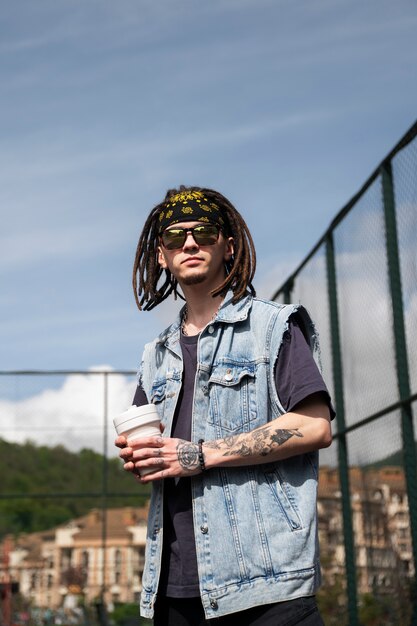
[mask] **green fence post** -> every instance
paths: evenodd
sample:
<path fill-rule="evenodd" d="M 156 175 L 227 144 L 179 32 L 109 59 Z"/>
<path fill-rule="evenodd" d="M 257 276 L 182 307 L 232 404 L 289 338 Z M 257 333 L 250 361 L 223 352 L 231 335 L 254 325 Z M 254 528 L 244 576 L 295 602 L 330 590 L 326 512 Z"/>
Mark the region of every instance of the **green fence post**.
<path fill-rule="evenodd" d="M 413 550 L 414 567 L 417 568 L 417 469 L 416 452 L 412 408 L 410 399 L 410 388 L 403 301 L 395 201 L 391 162 L 387 161 L 382 164 L 381 169 L 386 239 L 386 246 L 390 292 L 392 307 L 396 370 L 398 388 L 400 400 L 404 402 L 401 409 L 402 440 L 410 519 L 410 527 Z M 412 594 L 413 604 L 413 615 L 412 624 L 417 624 L 417 586 L 415 577 Z"/>
<path fill-rule="evenodd" d="M 342 510 L 344 537 L 345 563 L 347 584 L 349 626 L 358 626 L 357 592 L 356 579 L 356 568 L 355 549 L 353 535 L 352 512 L 350 496 L 347 438 L 345 432 L 345 414 L 342 361 L 339 326 L 336 270 L 335 261 L 333 233 L 331 231 L 326 238 L 326 258 L 328 297 L 329 304 L 333 376 L 334 390 L 334 399 L 336 407 L 336 416 L 338 431 L 338 456 L 340 483 L 342 496 Z"/>
<path fill-rule="evenodd" d="M 292 291 L 293 291 L 294 283 L 292 279 L 288 280 L 283 287 L 284 303 L 287 304 L 291 303 Z"/>

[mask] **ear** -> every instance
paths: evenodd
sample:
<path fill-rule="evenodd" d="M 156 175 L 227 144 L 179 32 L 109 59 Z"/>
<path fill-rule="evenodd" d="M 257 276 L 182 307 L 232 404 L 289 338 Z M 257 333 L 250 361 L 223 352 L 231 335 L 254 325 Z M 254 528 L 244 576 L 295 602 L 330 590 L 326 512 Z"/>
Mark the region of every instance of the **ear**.
<path fill-rule="evenodd" d="M 158 247 L 158 256 L 157 258 L 158 262 L 162 269 L 167 269 L 168 266 L 167 265 L 163 251 L 160 245 Z"/>
<path fill-rule="evenodd" d="M 226 240 L 225 250 L 224 255 L 224 261 L 230 261 L 234 254 L 234 241 L 233 237 L 228 237 Z"/>

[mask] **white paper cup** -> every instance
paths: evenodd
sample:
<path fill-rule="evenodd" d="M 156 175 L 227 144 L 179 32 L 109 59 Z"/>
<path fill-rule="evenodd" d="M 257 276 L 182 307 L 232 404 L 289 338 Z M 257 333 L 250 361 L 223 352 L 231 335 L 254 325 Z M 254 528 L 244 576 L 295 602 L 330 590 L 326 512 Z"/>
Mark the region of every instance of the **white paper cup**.
<path fill-rule="evenodd" d="M 129 409 L 113 418 L 113 422 L 118 435 L 122 435 L 127 438 L 128 443 L 138 438 L 152 436 L 157 436 L 161 435 L 160 426 L 160 419 L 156 408 L 154 404 L 147 404 L 140 406 L 132 405 Z M 153 472 L 156 468 L 140 469 L 140 474 L 143 475 Z"/>

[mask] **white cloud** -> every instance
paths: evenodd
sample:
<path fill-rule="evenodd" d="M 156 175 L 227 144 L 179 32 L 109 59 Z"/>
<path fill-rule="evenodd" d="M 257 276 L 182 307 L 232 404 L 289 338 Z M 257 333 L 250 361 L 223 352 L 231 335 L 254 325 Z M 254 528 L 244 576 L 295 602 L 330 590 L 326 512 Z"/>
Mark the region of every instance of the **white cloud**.
<path fill-rule="evenodd" d="M 17 401 L 0 400 L 0 434 L 4 439 L 21 443 L 28 440 L 47 446 L 64 445 L 68 450 L 77 451 L 85 447 L 102 453 L 105 410 L 105 376 L 95 373 L 88 374 L 69 374 L 57 389 L 46 388 L 33 395 Z M 112 421 L 112 417 L 125 410 L 131 405 L 136 385 L 135 377 L 128 378 L 120 374 L 112 374 L 111 368 L 104 366 L 93 368 L 89 371 L 101 372 L 108 371 L 107 418 L 108 452 L 112 456 L 117 453 L 113 445 L 115 434 Z M 46 377 L 46 385 L 51 380 Z"/>

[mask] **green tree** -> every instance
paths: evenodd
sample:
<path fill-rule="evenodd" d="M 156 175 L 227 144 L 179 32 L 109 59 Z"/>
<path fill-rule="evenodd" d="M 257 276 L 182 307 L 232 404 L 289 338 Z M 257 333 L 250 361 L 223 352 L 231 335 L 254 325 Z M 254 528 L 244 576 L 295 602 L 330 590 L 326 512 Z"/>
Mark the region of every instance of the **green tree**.
<path fill-rule="evenodd" d="M 317 593 L 317 602 L 319 610 L 326 626 L 348 626 L 348 622 L 346 590 L 344 585 L 342 576 L 337 575 L 331 583 L 329 580 L 324 579 L 323 585 Z"/>
<path fill-rule="evenodd" d="M 360 600 L 359 615 L 360 621 L 363 626 L 388 626 L 397 624 L 396 618 L 393 614 L 393 610 L 392 599 L 382 598 L 369 593 L 361 595 Z"/>
<path fill-rule="evenodd" d="M 47 530 L 75 517 L 80 517 L 93 508 L 102 506 L 103 475 L 105 470 L 107 489 L 106 503 L 109 508 L 129 505 L 144 506 L 149 497 L 150 487 L 141 485 L 123 470 L 121 461 L 117 458 L 107 459 L 92 450 L 84 449 L 77 453 L 70 452 L 63 446 L 50 447 L 37 445 L 29 441 L 22 444 L 13 443 L 0 439 L 0 474 L 2 478 L 0 506 L 0 538 L 9 533 L 15 534 Z M 97 496 L 90 496 L 91 493 L 97 493 Z"/>
<path fill-rule="evenodd" d="M 113 612 L 110 615 L 112 621 L 114 621 L 117 626 L 147 626 L 153 624 L 150 620 L 140 617 L 139 612 L 139 606 L 135 603 L 128 603 L 122 604 L 122 603 L 116 605 Z"/>

